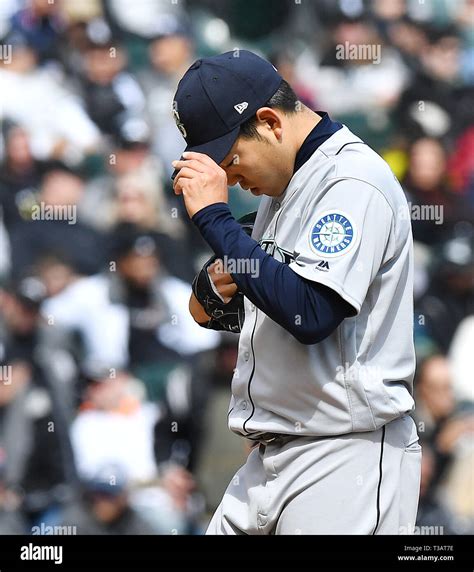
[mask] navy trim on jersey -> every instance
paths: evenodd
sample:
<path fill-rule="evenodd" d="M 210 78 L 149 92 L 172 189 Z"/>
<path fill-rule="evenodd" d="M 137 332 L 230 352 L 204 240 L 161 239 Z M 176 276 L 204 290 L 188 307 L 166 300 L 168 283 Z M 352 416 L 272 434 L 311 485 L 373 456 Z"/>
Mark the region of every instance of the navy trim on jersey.
<path fill-rule="evenodd" d="M 251 345 L 254 361 L 254 366 L 250 377 L 247 386 L 247 392 L 251 401 L 253 406 L 253 401 L 251 397 L 251 382 L 252 382 L 255 369 L 255 360 L 256 358 L 254 350 L 254 338 L 256 326 L 258 318 L 258 308 L 255 313 L 255 321 L 251 336 Z M 243 428 L 246 433 L 248 438 L 251 438 L 251 435 L 255 434 L 255 432 L 251 433 L 246 431 L 246 424 L 250 421 L 256 411 L 254 406 L 250 415 L 243 424 Z M 281 209 L 277 217 L 275 224 L 275 236 L 276 236 L 280 219 L 284 209 Z"/>
<path fill-rule="evenodd" d="M 353 315 L 354 309 L 333 290 L 321 284 L 305 279 L 293 271 L 288 265 L 275 259 L 271 254 L 267 254 L 257 242 L 247 235 L 240 225 L 233 217 L 226 203 L 217 203 L 202 209 L 192 218 L 201 234 L 219 258 L 234 261 L 251 261 L 250 265 L 243 265 L 231 274 L 240 291 L 264 313 L 290 333 L 302 344 L 311 345 L 319 342 L 330 336 L 345 318 Z M 301 316 L 300 324 L 296 323 L 295 316 Z M 258 273 L 254 276 L 250 269 L 258 269 Z"/>
<path fill-rule="evenodd" d="M 339 149 L 335 155 L 337 156 L 346 146 L 354 144 L 361 144 L 366 145 L 366 143 L 361 141 L 356 141 L 352 142 L 349 142 L 345 144 Z"/>
<path fill-rule="evenodd" d="M 327 112 L 321 111 L 314 112 L 322 117 L 321 121 L 315 127 L 304 141 L 296 156 L 294 170 L 294 174 L 307 162 L 318 148 L 328 139 L 343 127 L 341 123 L 332 121 Z"/>
<path fill-rule="evenodd" d="M 379 480 L 377 490 L 377 499 L 376 503 L 377 513 L 377 518 L 375 528 L 372 535 L 375 535 L 379 525 L 381 513 L 380 506 L 380 499 L 381 487 L 383 475 L 383 456 L 385 436 L 386 427 L 384 425 L 382 429 L 381 448 L 379 466 Z"/>
<path fill-rule="evenodd" d="M 248 397 L 252 405 L 252 410 L 249 416 L 243 424 L 243 429 L 246 434 L 249 435 L 252 433 L 246 431 L 246 425 L 250 420 L 253 416 L 255 412 L 255 405 L 250 392 L 251 383 L 252 383 L 255 372 L 256 364 L 256 359 L 254 345 L 254 336 L 258 318 L 257 310 L 256 312 L 255 321 L 251 337 L 251 345 L 253 361 L 253 365 L 251 374 L 247 385 L 247 389 Z"/>

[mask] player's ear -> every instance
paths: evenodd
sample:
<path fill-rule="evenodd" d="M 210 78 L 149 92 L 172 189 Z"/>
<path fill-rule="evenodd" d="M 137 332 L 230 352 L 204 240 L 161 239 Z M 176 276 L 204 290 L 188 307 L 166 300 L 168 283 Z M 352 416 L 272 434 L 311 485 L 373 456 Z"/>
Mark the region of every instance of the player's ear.
<path fill-rule="evenodd" d="M 266 130 L 271 131 L 278 140 L 281 140 L 282 132 L 282 121 L 279 113 L 275 110 L 271 108 L 267 107 L 262 107 L 256 112 L 256 116 L 259 123 Z"/>

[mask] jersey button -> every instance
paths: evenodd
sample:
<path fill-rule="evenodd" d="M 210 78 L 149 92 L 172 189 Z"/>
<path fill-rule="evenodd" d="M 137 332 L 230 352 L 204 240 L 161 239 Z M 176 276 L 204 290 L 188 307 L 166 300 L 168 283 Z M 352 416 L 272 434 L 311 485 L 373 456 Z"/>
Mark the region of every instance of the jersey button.
<path fill-rule="evenodd" d="M 245 352 L 244 355 L 244 359 L 247 363 L 248 362 L 250 358 L 250 354 L 249 352 Z"/>
<path fill-rule="evenodd" d="M 246 401 L 243 401 L 242 404 L 242 409 L 245 410 L 246 410 L 248 405 Z"/>
<path fill-rule="evenodd" d="M 255 312 L 256 308 L 257 307 L 253 304 L 250 306 L 251 312 Z"/>
<path fill-rule="evenodd" d="M 275 211 L 277 211 L 281 208 L 281 204 L 278 202 L 276 202 L 274 206 Z"/>

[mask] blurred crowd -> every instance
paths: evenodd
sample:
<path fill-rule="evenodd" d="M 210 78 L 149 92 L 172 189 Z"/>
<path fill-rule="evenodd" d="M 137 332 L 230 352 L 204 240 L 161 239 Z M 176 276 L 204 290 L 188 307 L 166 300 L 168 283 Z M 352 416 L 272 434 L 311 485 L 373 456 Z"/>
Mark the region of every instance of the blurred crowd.
<path fill-rule="evenodd" d="M 171 188 L 172 163 L 185 147 L 173 118 L 172 101 L 179 79 L 196 58 L 239 48 L 251 49 L 271 60 L 306 105 L 346 124 L 385 158 L 401 182 L 410 205 L 415 243 L 416 418 L 424 452 L 418 525 L 453 534 L 474 533 L 474 373 L 474 1 L 338 0 L 1 0 L 0 15 L 0 534 L 29 534 L 71 530 L 78 534 L 201 534 L 214 507 L 197 478 L 199 460 L 210 445 L 210 434 L 228 429 L 206 425 L 207 411 L 219 390 L 228 396 L 236 355 L 237 337 L 202 329 L 194 323 L 187 310 L 192 278 L 210 254 Z M 258 201 L 237 188 L 230 190 L 230 205 L 236 218 L 257 209 Z M 339 46 L 373 46 L 380 57 L 340 57 Z"/>

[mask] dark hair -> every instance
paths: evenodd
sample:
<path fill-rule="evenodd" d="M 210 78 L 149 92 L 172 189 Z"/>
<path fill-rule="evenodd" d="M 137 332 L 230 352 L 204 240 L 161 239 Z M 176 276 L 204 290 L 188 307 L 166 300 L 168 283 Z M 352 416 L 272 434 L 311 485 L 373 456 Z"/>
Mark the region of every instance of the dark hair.
<path fill-rule="evenodd" d="M 86 177 L 82 166 L 74 167 L 69 165 L 62 161 L 57 159 L 55 159 L 45 162 L 41 169 L 42 177 L 43 182 L 50 174 L 59 172 L 65 174 L 78 178 L 84 181 Z"/>
<path fill-rule="evenodd" d="M 284 79 L 276 92 L 264 106 L 274 109 L 278 109 L 289 115 L 297 112 L 300 105 L 301 105 L 294 91 L 288 83 Z M 255 115 L 240 126 L 240 136 L 249 139 L 254 138 L 261 139 L 260 135 L 257 130 L 257 119 Z"/>

